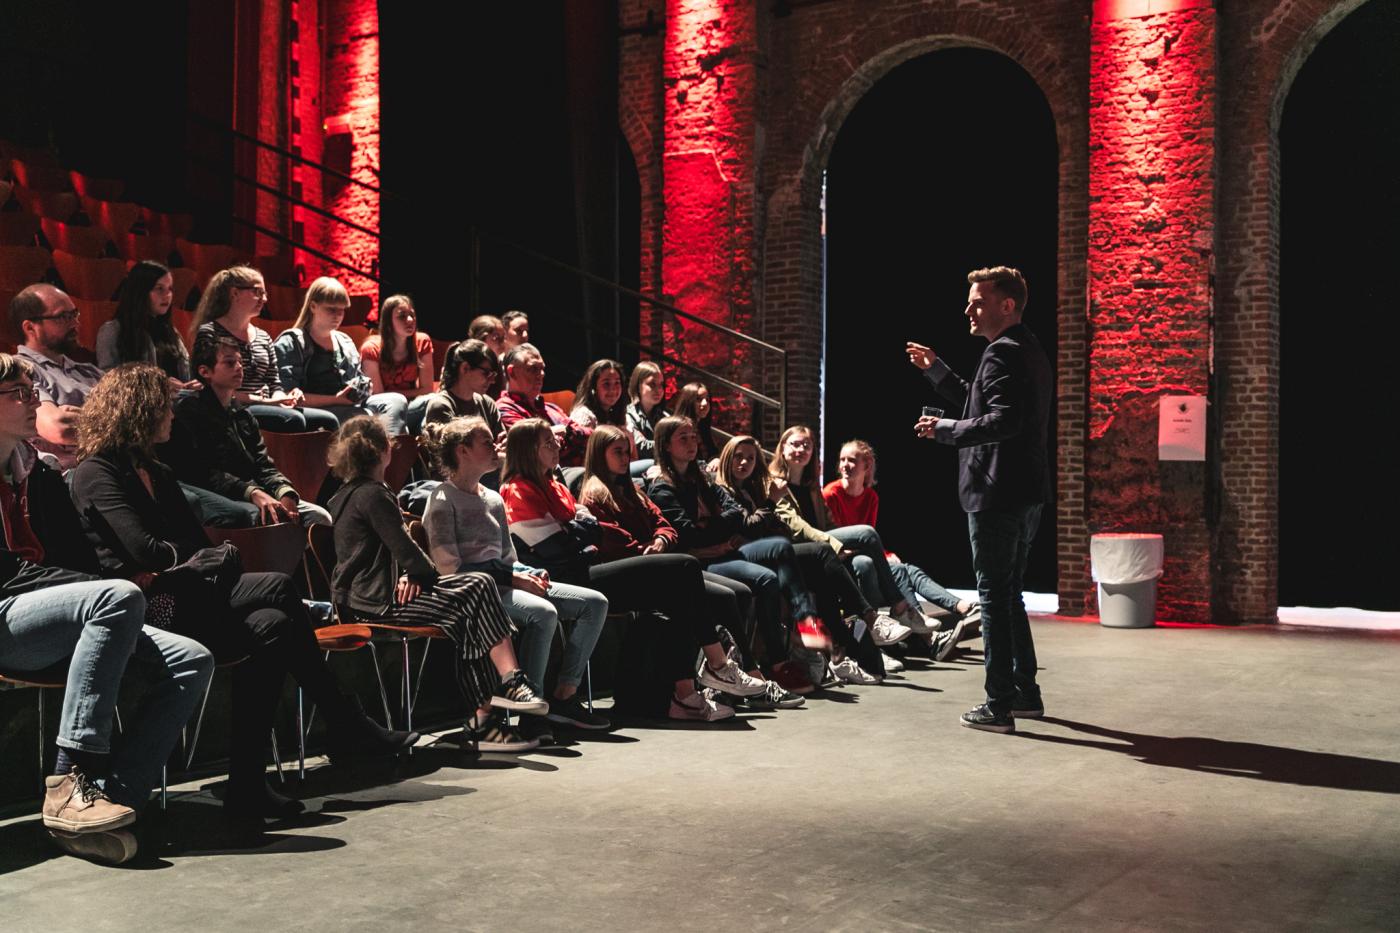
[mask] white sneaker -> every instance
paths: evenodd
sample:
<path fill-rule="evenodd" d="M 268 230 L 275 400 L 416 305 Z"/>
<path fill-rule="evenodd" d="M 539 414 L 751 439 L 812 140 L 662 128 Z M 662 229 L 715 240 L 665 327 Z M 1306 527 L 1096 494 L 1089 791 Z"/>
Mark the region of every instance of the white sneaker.
<path fill-rule="evenodd" d="M 911 628 L 896 621 L 886 613 L 877 613 L 876 620 L 871 627 L 872 637 L 876 646 L 885 646 L 898 643 L 909 637 L 912 633 Z"/>
<path fill-rule="evenodd" d="M 679 720 L 687 720 L 711 722 L 733 717 L 735 712 L 733 708 L 716 702 L 703 692 L 698 691 L 683 699 L 678 699 L 673 695 L 670 705 L 669 718 Z"/>
<path fill-rule="evenodd" d="M 896 674 L 905 671 L 905 665 L 898 659 L 881 652 L 881 657 L 886 674 Z"/>
<path fill-rule="evenodd" d="M 906 609 L 901 613 L 893 617 L 899 622 L 908 627 L 913 634 L 923 636 L 938 630 L 936 625 L 932 624 L 928 619 L 913 603 L 909 603 Z"/>
<path fill-rule="evenodd" d="M 862 685 L 875 685 L 880 683 L 881 679 L 863 670 L 852 658 L 846 658 L 831 664 L 831 670 L 834 676 L 843 683 L 850 683 Z"/>
<path fill-rule="evenodd" d="M 717 691 L 735 696 L 752 696 L 764 693 L 767 689 L 765 681 L 750 676 L 732 659 L 727 659 L 723 667 L 717 671 L 710 668 L 707 662 L 702 661 L 698 676 L 700 683 Z"/>
<path fill-rule="evenodd" d="M 982 613 L 980 605 L 975 605 L 956 625 L 953 630 L 955 640 L 959 642 L 981 638 L 981 629 Z"/>

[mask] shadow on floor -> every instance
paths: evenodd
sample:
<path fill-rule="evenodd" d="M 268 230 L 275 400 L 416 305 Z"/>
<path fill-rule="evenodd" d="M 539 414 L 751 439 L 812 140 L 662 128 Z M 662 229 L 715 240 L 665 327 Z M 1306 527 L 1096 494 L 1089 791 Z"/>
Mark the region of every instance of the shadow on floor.
<path fill-rule="evenodd" d="M 1017 731 L 1017 735 L 1034 740 L 1116 752 L 1132 756 L 1147 764 L 1296 785 L 1393 794 L 1400 794 L 1400 762 L 1320 752 L 1247 742 L 1237 742 L 1197 736 L 1161 736 L 1135 733 L 1046 716 L 1040 721 L 1112 741 L 1100 741 L 1036 732 Z"/>

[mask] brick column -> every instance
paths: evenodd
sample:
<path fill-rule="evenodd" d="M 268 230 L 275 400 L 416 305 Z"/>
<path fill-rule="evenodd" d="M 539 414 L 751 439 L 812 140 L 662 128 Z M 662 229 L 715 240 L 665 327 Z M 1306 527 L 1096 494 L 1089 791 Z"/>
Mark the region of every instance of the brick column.
<path fill-rule="evenodd" d="M 1211 621 L 1210 469 L 1206 463 L 1161 462 L 1157 458 L 1158 399 L 1169 394 L 1209 395 L 1211 377 L 1216 15 L 1209 0 L 1096 0 L 1091 36 L 1090 108 L 1089 399 L 1086 468 L 1090 531 L 1158 532 L 1165 536 L 1167 566 L 1159 588 L 1158 617 L 1175 621 Z"/>
<path fill-rule="evenodd" d="M 662 293 L 678 307 L 700 317 L 744 331 L 753 317 L 756 267 L 753 225 L 757 126 L 757 6 L 754 0 L 667 0 L 663 76 L 665 98 L 663 149 Z M 744 384 L 749 352 L 729 339 L 690 322 L 668 322 L 667 347 L 671 354 Z M 741 396 L 711 387 L 719 424 L 729 428 L 747 425 L 748 405 Z"/>

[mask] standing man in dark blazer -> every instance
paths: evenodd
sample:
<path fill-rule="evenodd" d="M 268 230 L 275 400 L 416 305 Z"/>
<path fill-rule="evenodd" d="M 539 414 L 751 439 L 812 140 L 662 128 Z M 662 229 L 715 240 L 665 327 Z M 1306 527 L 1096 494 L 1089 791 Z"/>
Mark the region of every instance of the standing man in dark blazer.
<path fill-rule="evenodd" d="M 915 427 L 919 436 L 958 447 L 960 502 L 968 514 L 973 563 L 982 607 L 986 702 L 961 716 L 963 726 L 1001 733 L 1015 732 L 1014 717 L 1039 718 L 1045 711 L 1036 678 L 1037 660 L 1022 596 L 1023 577 L 1044 504 L 1051 498 L 1046 444 L 1053 391 L 1051 365 L 1036 336 L 1021 322 L 1028 291 L 1020 271 L 1001 266 L 972 271 L 966 315 L 972 334 L 989 340 L 971 385 L 952 372 L 932 349 L 910 341 L 907 355 L 943 397 L 963 410 L 961 418 L 921 417 Z"/>

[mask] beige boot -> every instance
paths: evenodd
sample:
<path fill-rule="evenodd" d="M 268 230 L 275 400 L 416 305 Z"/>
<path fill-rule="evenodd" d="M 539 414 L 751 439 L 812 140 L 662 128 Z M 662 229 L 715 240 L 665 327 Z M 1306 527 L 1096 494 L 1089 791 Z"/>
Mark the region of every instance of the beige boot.
<path fill-rule="evenodd" d="M 128 825 L 136 819 L 136 812 L 128 807 L 114 803 L 75 766 L 68 775 L 53 775 L 45 778 L 46 793 L 42 809 L 43 824 L 49 829 L 74 834 L 106 832 Z"/>

